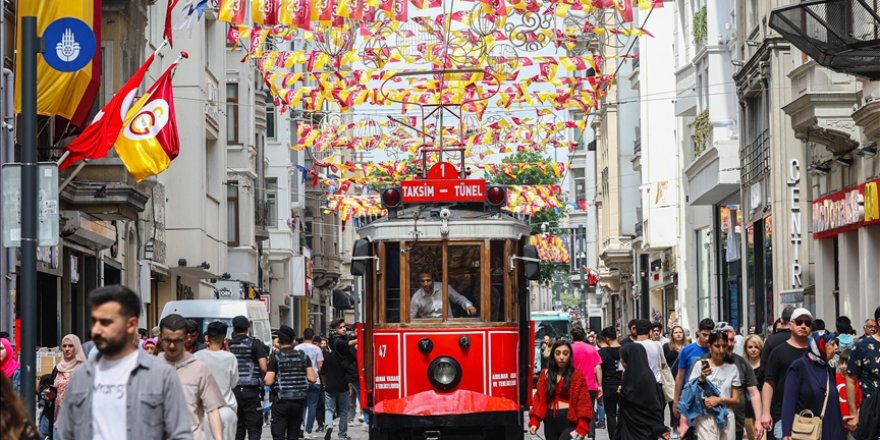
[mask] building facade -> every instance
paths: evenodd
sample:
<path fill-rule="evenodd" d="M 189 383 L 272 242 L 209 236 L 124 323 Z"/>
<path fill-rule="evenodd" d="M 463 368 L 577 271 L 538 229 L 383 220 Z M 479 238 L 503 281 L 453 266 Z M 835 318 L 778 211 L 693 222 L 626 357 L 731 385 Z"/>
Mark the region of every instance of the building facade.
<path fill-rule="evenodd" d="M 685 266 L 691 269 L 680 275 L 681 322 L 688 328 L 695 328 L 699 320 L 706 318 L 727 322 L 739 329 L 743 327 L 745 298 L 743 294 L 741 246 L 742 228 L 740 204 L 740 134 L 739 111 L 735 85 L 732 80 L 734 40 L 738 15 L 735 1 L 704 1 L 694 0 L 677 3 L 675 26 L 676 111 L 679 149 L 683 164 L 685 221 L 680 224 L 680 235 L 686 239 L 680 249 L 679 267 Z"/>

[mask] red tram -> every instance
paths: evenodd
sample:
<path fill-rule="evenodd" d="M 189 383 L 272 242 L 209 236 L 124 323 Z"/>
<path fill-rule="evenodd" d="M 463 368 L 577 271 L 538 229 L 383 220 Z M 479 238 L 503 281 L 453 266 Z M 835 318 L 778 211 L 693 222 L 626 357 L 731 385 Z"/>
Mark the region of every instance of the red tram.
<path fill-rule="evenodd" d="M 372 411 L 370 439 L 522 438 L 532 374 L 533 333 L 529 319 L 528 281 L 539 276 L 537 252 L 528 242 L 530 229 L 527 221 L 500 210 L 506 204 L 506 187 L 486 185 L 484 180 L 466 178 L 452 163 L 438 161 L 425 176 L 401 182 L 401 186 L 385 189 L 380 198 L 389 215 L 361 226 L 352 259 L 352 274 L 364 277 L 365 322 L 358 327 L 362 406 Z"/>

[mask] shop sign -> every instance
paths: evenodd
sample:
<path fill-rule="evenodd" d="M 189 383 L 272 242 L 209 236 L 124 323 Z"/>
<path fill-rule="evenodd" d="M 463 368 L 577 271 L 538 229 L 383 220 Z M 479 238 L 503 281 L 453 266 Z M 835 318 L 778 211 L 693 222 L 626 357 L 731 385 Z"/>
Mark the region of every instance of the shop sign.
<path fill-rule="evenodd" d="M 793 249 L 793 261 L 791 267 L 791 289 L 803 288 L 802 273 L 802 267 L 799 261 L 799 252 L 802 242 L 802 228 L 800 202 L 800 189 L 799 185 L 801 177 L 798 158 L 790 160 L 790 174 L 787 182 L 790 198 L 789 202 L 790 206 L 791 226 L 790 241 Z"/>
<path fill-rule="evenodd" d="M 812 204 L 812 226 L 814 239 L 822 239 L 832 237 L 840 233 L 857 229 L 861 227 L 873 224 L 880 224 L 880 193 L 878 189 L 880 185 L 880 179 L 876 179 L 829 195 L 815 200 Z"/>

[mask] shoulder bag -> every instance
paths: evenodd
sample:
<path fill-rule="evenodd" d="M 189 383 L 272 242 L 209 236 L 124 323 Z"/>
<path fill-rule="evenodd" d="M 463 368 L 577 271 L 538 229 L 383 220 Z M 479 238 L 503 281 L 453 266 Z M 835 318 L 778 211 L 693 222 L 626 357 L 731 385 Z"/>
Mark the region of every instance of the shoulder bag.
<path fill-rule="evenodd" d="M 822 409 L 821 415 L 817 417 L 808 409 L 802 411 L 794 416 L 791 436 L 792 440 L 819 440 L 822 436 L 822 419 L 824 416 L 828 401 L 828 397 L 830 393 L 830 373 L 826 372 L 826 388 L 825 397 Z"/>
<path fill-rule="evenodd" d="M 666 402 L 671 402 L 674 400 L 675 380 L 668 365 L 666 363 L 663 353 L 662 347 L 657 342 L 658 350 L 658 354 L 660 362 L 660 373 L 664 398 Z"/>

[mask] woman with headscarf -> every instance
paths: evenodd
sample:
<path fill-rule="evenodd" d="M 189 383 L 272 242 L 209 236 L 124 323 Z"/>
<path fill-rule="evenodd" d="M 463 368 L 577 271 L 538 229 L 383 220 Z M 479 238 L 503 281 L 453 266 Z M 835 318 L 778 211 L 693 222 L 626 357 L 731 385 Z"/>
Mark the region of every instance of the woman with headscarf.
<path fill-rule="evenodd" d="M 67 334 L 62 340 L 61 348 L 62 350 L 62 360 L 55 368 L 53 372 L 54 378 L 54 386 L 56 390 L 55 409 L 55 426 L 57 427 L 61 419 L 59 414 L 70 380 L 75 369 L 87 360 L 79 337 L 73 334 Z"/>
<path fill-rule="evenodd" d="M 664 406 L 657 393 L 648 391 L 657 389 L 657 381 L 648 363 L 647 352 L 641 344 L 625 344 L 620 349 L 621 361 L 625 369 L 623 373 L 622 384 L 620 390 L 617 438 L 613 440 L 653 440 L 668 435 L 668 429 L 665 425 L 663 412 Z"/>
<path fill-rule="evenodd" d="M 10 341 L 5 338 L 0 338 L 0 368 L 5 376 L 11 380 L 14 389 L 16 393 L 20 393 L 20 365 L 14 354 Z"/>
<path fill-rule="evenodd" d="M 570 440 L 574 438 L 581 440 L 589 433 L 589 424 L 593 416 L 591 399 L 585 377 L 572 365 L 572 347 L 567 341 L 560 339 L 553 344 L 551 351 L 552 357 L 545 370 L 541 370 L 530 411 L 529 432 L 534 435 L 542 421 L 544 422 L 544 438 L 548 440 Z"/>
<path fill-rule="evenodd" d="M 838 403 L 839 398 L 835 380 L 834 368 L 829 361 L 835 357 L 838 345 L 833 334 L 827 333 L 823 335 L 815 333 L 809 339 L 808 349 L 805 355 L 792 363 L 785 378 L 781 417 L 783 434 L 783 440 L 791 440 L 794 416 L 804 410 L 810 410 L 814 416 L 822 418 L 822 439 L 845 439 L 846 435 Z"/>

